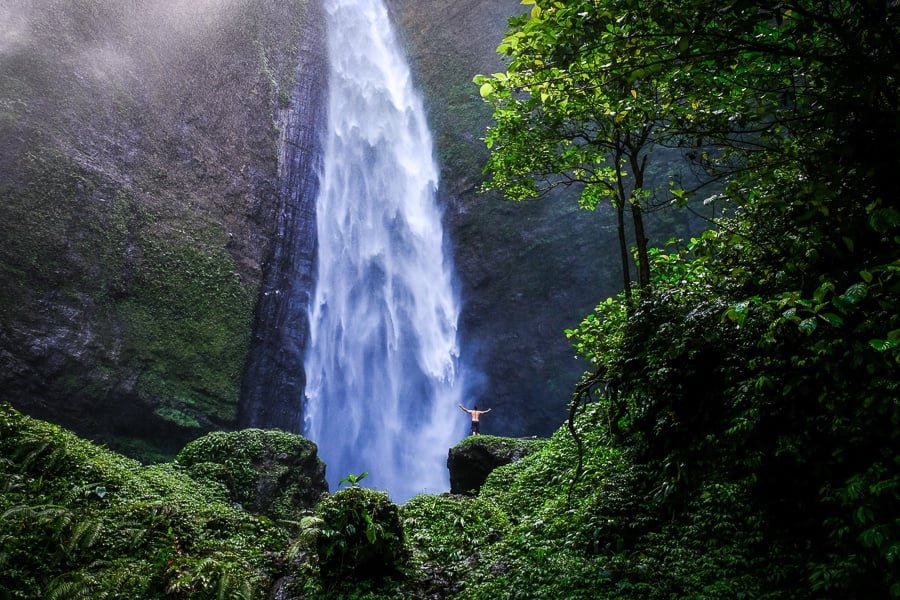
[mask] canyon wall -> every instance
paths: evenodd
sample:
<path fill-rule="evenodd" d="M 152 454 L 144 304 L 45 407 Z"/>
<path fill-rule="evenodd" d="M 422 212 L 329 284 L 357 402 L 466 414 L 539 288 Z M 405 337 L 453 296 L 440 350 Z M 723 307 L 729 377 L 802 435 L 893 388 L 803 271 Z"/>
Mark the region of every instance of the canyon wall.
<path fill-rule="evenodd" d="M 279 207 L 279 116 L 291 105 L 308 19 L 306 0 L 173 0 L 150 4 L 136 0 L 13 0 L 0 7 L 0 387 L 4 398 L 30 413 L 73 427 L 77 431 L 143 458 L 169 454 L 206 430 L 235 427 L 239 393 L 265 261 L 272 253 Z"/>

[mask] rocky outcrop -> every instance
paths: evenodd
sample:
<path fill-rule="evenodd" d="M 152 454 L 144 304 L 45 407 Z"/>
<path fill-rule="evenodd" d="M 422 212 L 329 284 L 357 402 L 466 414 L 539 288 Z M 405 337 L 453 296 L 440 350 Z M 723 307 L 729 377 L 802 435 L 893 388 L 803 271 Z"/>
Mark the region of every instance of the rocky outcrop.
<path fill-rule="evenodd" d="M 177 454 L 176 462 L 187 468 L 187 473 L 195 480 L 224 487 L 229 500 L 236 503 L 249 512 L 264 515 L 276 520 L 296 520 L 299 513 L 313 508 L 327 490 L 324 465 L 317 455 L 316 445 L 300 436 L 284 432 L 248 429 L 235 432 L 213 432 L 190 443 Z"/>
<path fill-rule="evenodd" d="M 478 435 L 469 437 L 449 450 L 447 464 L 450 474 L 451 494 L 476 494 L 492 471 L 499 467 L 521 459 L 530 453 L 540 448 L 547 440 L 529 437 L 525 439 Z"/>

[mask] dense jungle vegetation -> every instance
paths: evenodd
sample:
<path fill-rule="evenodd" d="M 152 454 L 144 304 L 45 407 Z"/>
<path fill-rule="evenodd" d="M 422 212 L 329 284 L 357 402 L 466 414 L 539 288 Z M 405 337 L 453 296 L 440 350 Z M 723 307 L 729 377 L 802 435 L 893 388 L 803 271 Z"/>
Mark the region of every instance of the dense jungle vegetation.
<path fill-rule="evenodd" d="M 523 0 L 531 12 L 513 20 L 498 50 L 509 60 L 506 72 L 475 78 L 482 95 L 494 108 L 487 185 L 521 201 L 563 184 L 577 190 L 585 210 L 611 206 L 624 243 L 618 260 L 623 266 L 623 294 L 604 300 L 567 335 L 591 367 L 573 393 L 568 425 L 523 459 L 495 470 L 475 497 L 420 496 L 397 508 L 383 493 L 364 489 L 362 473 L 314 508 L 294 507 L 296 518 L 248 514 L 229 497 L 228 467 L 205 468 L 216 477 L 196 479 L 176 465 L 143 467 L 6 408 L 0 414 L 0 597 L 266 598 L 274 587 L 277 598 L 722 598 L 900 598 L 900 384 L 900 214 L 898 210 L 900 139 L 900 7 L 889 1 Z M 662 204 L 693 211 L 700 202 L 717 204 L 719 216 L 704 233 L 661 249 L 642 243 L 642 215 Z M 697 177 L 655 190 L 642 185 L 660 150 L 678 150 Z"/>
<path fill-rule="evenodd" d="M 612 597 L 897 597 L 900 552 L 898 366 L 900 362 L 898 228 L 898 96 L 900 11 L 894 2 L 871 2 L 543 1 L 525 0 L 532 12 L 513 22 L 498 50 L 510 58 L 508 71 L 476 79 L 497 120 L 485 140 L 492 149 L 488 184 L 522 200 L 559 185 L 581 185 L 580 203 L 587 209 L 611 201 L 622 233 L 629 217 L 634 229 L 638 281 L 631 285 L 623 233 L 624 294 L 604 301 L 568 336 L 594 367 L 575 391 L 573 417 L 589 402 L 602 440 L 589 442 L 577 418 L 570 425 L 581 452 L 598 452 L 597 444 L 627 455 L 632 482 L 616 493 L 639 493 L 635 512 L 611 535 L 595 522 L 603 511 L 588 511 L 584 525 L 596 527 L 593 543 L 605 548 Z M 723 213 L 705 233 L 664 250 L 645 247 L 641 213 L 665 201 L 688 209 L 696 197 L 720 204 Z M 646 189 L 642 182 L 658 148 L 678 148 L 694 167 L 701 183 L 688 190 L 673 180 L 669 189 Z M 598 467 L 593 459 L 579 463 L 578 476 Z"/>

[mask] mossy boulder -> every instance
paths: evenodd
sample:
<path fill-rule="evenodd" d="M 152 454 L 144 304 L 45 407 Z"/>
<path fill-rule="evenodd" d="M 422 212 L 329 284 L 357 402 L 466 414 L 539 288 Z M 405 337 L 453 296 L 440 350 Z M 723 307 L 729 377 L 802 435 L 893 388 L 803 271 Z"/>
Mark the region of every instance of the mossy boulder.
<path fill-rule="evenodd" d="M 183 448 L 176 459 L 194 479 L 215 486 L 224 486 L 229 500 L 239 504 L 247 511 L 277 519 L 293 520 L 302 511 L 312 509 L 327 490 L 324 465 L 317 455 L 317 448 L 314 443 L 298 435 L 276 430 L 249 429 L 235 432 L 214 432 L 195 440 Z"/>
<path fill-rule="evenodd" d="M 353 485 L 325 498 L 317 508 L 317 515 L 322 520 L 317 545 L 321 577 L 326 582 L 337 582 L 349 580 L 379 581 L 398 573 L 406 558 L 404 546 L 404 533 L 398 506 L 392 502 L 386 493 Z"/>
<path fill-rule="evenodd" d="M 475 494 L 484 483 L 490 473 L 498 467 L 517 461 L 545 444 L 547 440 L 539 438 L 513 438 L 480 435 L 469 437 L 450 449 L 447 462 L 447 466 L 450 472 L 451 494 Z"/>

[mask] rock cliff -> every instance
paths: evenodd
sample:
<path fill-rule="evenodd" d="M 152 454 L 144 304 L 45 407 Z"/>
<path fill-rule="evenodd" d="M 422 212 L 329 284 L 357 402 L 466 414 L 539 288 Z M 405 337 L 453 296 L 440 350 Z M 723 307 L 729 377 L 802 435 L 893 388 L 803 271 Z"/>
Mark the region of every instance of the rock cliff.
<path fill-rule="evenodd" d="M 313 0 L 308 5 L 296 71 L 296 80 L 290 103 L 278 109 L 278 205 L 275 215 L 275 236 L 269 260 L 265 267 L 243 382 L 238 415 L 239 426 L 246 427 L 279 428 L 295 432 L 301 432 L 302 408 L 301 400 L 306 382 L 303 359 L 309 337 L 308 304 L 313 289 L 317 251 L 316 202 L 322 158 L 322 126 L 325 118 L 327 85 L 325 27 L 320 0 Z"/>
<path fill-rule="evenodd" d="M 301 44 L 309 19 L 306 0 L 189 0 L 150 4 L 133 0 L 80 0 L 64 3 L 47 0 L 15 0 L 0 7 L 0 326 L 0 380 L 5 398 L 31 413 L 54 420 L 144 458 L 167 454 L 208 429 L 235 426 L 239 391 L 265 261 L 272 251 L 279 207 L 279 116 L 294 101 Z"/>
<path fill-rule="evenodd" d="M 221 486 L 225 488 L 227 498 L 251 513 L 265 515 L 272 519 L 292 520 L 303 511 L 313 509 L 328 489 L 325 477 L 325 466 L 318 457 L 316 445 L 301 436 L 280 431 L 267 431 L 256 428 L 232 432 L 214 432 L 191 442 L 178 453 L 176 460 L 193 479 L 212 487 Z"/>

